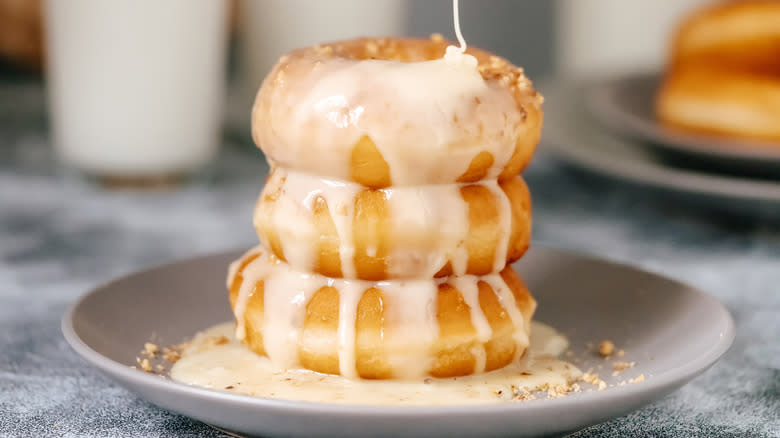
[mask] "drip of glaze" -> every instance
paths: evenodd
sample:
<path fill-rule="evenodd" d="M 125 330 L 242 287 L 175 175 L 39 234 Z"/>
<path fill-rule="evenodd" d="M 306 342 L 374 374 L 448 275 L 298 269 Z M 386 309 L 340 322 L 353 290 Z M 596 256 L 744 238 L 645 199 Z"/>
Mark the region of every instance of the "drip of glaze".
<path fill-rule="evenodd" d="M 399 236 L 411 229 L 438 229 L 441 236 L 441 241 L 430 243 L 433 247 L 442 249 L 438 253 L 420 254 L 418 249 L 397 245 L 392 253 L 388 255 L 389 264 L 388 271 L 390 278 L 406 275 L 411 271 L 420 271 L 420 265 L 428 267 L 422 273 L 421 278 L 432 278 L 446 263 L 451 258 L 463 252 L 468 256 L 465 246 L 457 248 L 468 236 L 469 228 L 468 207 L 460 193 L 461 184 L 447 184 L 434 186 L 411 187 L 399 189 L 386 189 L 389 213 L 391 218 L 394 235 Z M 465 271 L 466 261 L 462 263 Z"/>
<path fill-rule="evenodd" d="M 465 53 L 467 46 L 466 42 L 462 35 L 461 30 L 459 16 L 459 0 L 453 0 L 453 21 L 456 35 L 460 46 L 459 49 L 461 53 Z"/>
<path fill-rule="evenodd" d="M 460 64 L 475 68 L 477 67 L 478 63 L 477 59 L 470 55 L 465 54 L 467 47 L 466 42 L 462 35 L 461 30 L 459 16 L 459 5 L 458 0 L 453 0 L 453 20 L 455 32 L 459 43 L 459 47 L 449 46 L 446 49 L 444 57 L 445 61 L 455 64 Z"/>
<path fill-rule="evenodd" d="M 497 183 L 496 180 L 484 185 L 491 190 L 498 205 L 499 225 L 497 228 L 500 234 L 497 240 L 497 244 L 494 255 L 493 272 L 500 272 L 506 266 L 509 238 L 511 231 L 512 209 L 510 202 L 507 195 Z"/>
<path fill-rule="evenodd" d="M 387 304 L 384 317 L 387 324 L 393 326 L 393 330 L 387 334 L 385 341 L 389 351 L 404 351 L 403 346 L 409 343 L 410 338 L 416 340 L 417 348 L 404 355 L 395 354 L 387 357 L 393 370 L 394 377 L 404 379 L 424 375 L 434 361 L 430 347 L 439 336 L 439 328 L 436 316 L 436 304 L 439 280 L 427 280 L 425 281 L 390 281 L 377 283 L 377 287 L 383 291 Z"/>
<path fill-rule="evenodd" d="M 246 335 L 244 315 L 248 301 L 255 289 L 256 282 L 258 278 L 262 278 L 262 275 L 255 275 L 257 270 L 265 271 L 266 264 L 260 259 L 264 256 L 261 254 L 258 258 L 249 263 L 241 272 L 244 277 L 243 281 L 240 286 L 235 307 L 236 323 L 236 338 L 242 341 Z M 257 254 L 261 253 L 261 249 L 258 247 L 250 250 L 243 256 L 232 264 L 229 269 L 228 285 L 230 285 L 238 272 L 238 266 L 247 258 Z"/>
<path fill-rule="evenodd" d="M 281 369 L 290 369 L 299 365 L 298 346 L 304 323 L 307 304 L 317 290 L 327 285 L 327 281 L 324 277 L 294 272 L 285 265 L 264 271 L 265 293 L 264 309 L 269 309 L 263 313 L 263 342 L 266 353 L 273 363 Z"/>
<path fill-rule="evenodd" d="M 355 282 L 345 281 L 339 289 L 339 317 L 337 333 L 338 341 L 338 348 L 339 370 L 341 375 L 348 378 L 358 378 L 356 366 L 356 329 L 357 307 L 364 291 L 359 282 Z"/>
<path fill-rule="evenodd" d="M 507 313 L 515 329 L 513 332 L 516 346 L 515 353 L 515 359 L 528 345 L 529 340 L 527 333 L 530 327 L 526 325 L 525 319 L 517 306 L 516 300 L 514 295 L 500 274 L 492 274 L 487 276 L 482 277 L 481 280 L 486 282 L 492 288 L 499 300 L 502 307 Z"/>
<path fill-rule="evenodd" d="M 480 304 L 479 299 L 479 295 L 478 278 L 471 276 L 457 276 L 450 279 L 450 281 L 455 288 L 459 290 L 465 302 L 469 307 L 471 322 L 475 329 L 477 334 L 477 343 L 470 349 L 475 359 L 475 364 L 474 373 L 477 374 L 484 372 L 486 364 L 486 356 L 485 343 L 489 341 L 492 335 L 492 329 Z"/>
<path fill-rule="evenodd" d="M 457 289 L 459 290 L 465 302 L 470 307 L 470 316 L 471 322 L 475 329 L 477 334 L 477 340 L 482 343 L 488 342 L 492 335 L 492 329 L 481 307 L 479 300 L 479 296 L 478 277 L 468 275 L 466 276 L 458 276 L 450 278 L 449 282 Z"/>

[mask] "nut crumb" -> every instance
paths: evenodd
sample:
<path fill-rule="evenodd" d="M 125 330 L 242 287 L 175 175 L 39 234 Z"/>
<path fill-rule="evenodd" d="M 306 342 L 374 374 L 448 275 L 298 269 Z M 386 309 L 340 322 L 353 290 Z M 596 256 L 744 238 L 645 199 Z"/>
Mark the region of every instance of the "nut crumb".
<path fill-rule="evenodd" d="M 148 357 L 153 358 L 158 353 L 159 349 L 157 345 L 153 343 L 149 342 L 148 342 L 144 344 L 144 348 L 142 352 L 142 354 L 146 355 Z"/>
<path fill-rule="evenodd" d="M 641 374 L 636 377 L 632 379 L 629 380 L 629 383 L 636 383 L 644 381 L 645 377 L 644 378 L 644 374 Z"/>
<path fill-rule="evenodd" d="M 154 372 L 153 371 L 152 367 L 149 360 L 145 358 L 143 359 L 142 359 L 138 357 L 136 359 L 137 362 L 140 366 L 143 371 L 150 373 Z"/>
<path fill-rule="evenodd" d="M 613 364 L 613 369 L 616 371 L 621 371 L 635 366 L 635 362 L 630 362 L 618 361 Z"/>
<path fill-rule="evenodd" d="M 600 343 L 599 349 L 599 353 L 603 356 L 606 357 L 612 355 L 613 352 L 615 348 L 615 346 L 613 342 L 608 340 L 605 340 Z"/>
<path fill-rule="evenodd" d="M 598 374 L 594 374 L 589 371 L 585 373 L 581 376 L 581 380 L 587 383 L 591 384 L 596 385 L 599 391 L 606 389 L 607 385 L 603 380 L 599 378 Z"/>

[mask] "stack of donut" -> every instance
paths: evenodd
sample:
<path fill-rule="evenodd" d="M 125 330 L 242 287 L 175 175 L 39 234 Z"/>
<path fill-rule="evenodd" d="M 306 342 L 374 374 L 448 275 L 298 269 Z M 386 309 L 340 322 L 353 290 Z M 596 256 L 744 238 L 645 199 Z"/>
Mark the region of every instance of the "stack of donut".
<path fill-rule="evenodd" d="M 696 12 L 683 22 L 673 40 L 668 71 L 656 99 L 656 114 L 662 122 L 676 129 L 719 136 L 765 140 L 780 143 L 780 0 L 743 0 L 716 3 Z"/>
<path fill-rule="evenodd" d="M 254 221 L 261 243 L 231 265 L 227 283 L 237 324 L 237 336 L 254 352 L 268 357 L 281 369 L 300 367 L 318 372 L 370 379 L 462 376 L 498 369 L 520 357 L 527 348 L 531 317 L 537 305 L 511 266 L 528 249 L 531 229 L 531 202 L 527 186 L 518 173 L 527 166 L 539 139 L 542 120 L 541 99 L 521 70 L 503 59 L 475 49 L 445 54 L 447 43 L 440 36 L 425 40 L 401 39 L 359 39 L 300 49 L 282 57 L 263 83 L 253 107 L 253 137 L 270 162 L 271 173 L 256 205 Z"/>

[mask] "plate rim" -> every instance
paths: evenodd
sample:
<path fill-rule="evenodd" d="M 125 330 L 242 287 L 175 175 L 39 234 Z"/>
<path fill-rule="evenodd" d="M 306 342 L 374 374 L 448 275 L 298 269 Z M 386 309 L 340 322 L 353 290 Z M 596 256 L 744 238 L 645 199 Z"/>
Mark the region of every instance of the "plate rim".
<path fill-rule="evenodd" d="M 386 418 L 419 418 L 446 415 L 503 415 L 521 411 L 528 413 L 548 410 L 552 407 L 565 410 L 586 403 L 614 403 L 638 393 L 680 387 L 713 366 L 730 348 L 736 336 L 736 330 L 733 317 L 723 303 L 714 296 L 673 278 L 622 262 L 612 260 L 573 250 L 535 244 L 533 248 L 560 253 L 652 276 L 684 287 L 704 299 L 712 302 L 724 318 L 726 326 L 718 340 L 703 354 L 692 361 L 680 366 L 668 369 L 638 384 L 598 391 L 575 393 L 561 398 L 536 400 L 529 403 L 507 403 L 467 405 L 394 406 L 326 403 L 257 397 L 189 385 L 167 378 L 161 381 L 159 376 L 134 369 L 99 353 L 83 341 L 76 332 L 73 324 L 76 311 L 87 299 L 108 289 L 120 282 L 132 280 L 132 277 L 208 259 L 240 254 L 243 250 L 222 251 L 200 256 L 185 258 L 129 273 L 98 285 L 82 295 L 66 309 L 61 320 L 61 329 L 65 339 L 74 351 L 93 366 L 116 381 L 118 376 L 125 380 L 146 386 L 161 388 L 169 394 L 182 397 L 195 397 L 212 402 L 235 403 L 259 409 L 294 411 L 315 415 L 344 416 L 362 415 Z"/>
<path fill-rule="evenodd" d="M 672 130 L 659 123 L 655 118 L 649 119 L 640 117 L 625 109 L 616 101 L 615 96 L 619 89 L 626 87 L 628 82 L 640 80 L 652 80 L 661 81 L 665 73 L 661 71 L 634 72 L 610 77 L 590 82 L 584 88 L 584 103 L 599 124 L 618 134 L 637 140 L 643 140 L 651 143 L 650 147 L 698 156 L 704 159 L 736 160 L 757 165 L 766 166 L 768 162 L 780 165 L 780 142 L 756 139 L 722 138 L 689 132 Z"/>
<path fill-rule="evenodd" d="M 600 147 L 592 145 L 593 141 L 573 141 L 568 134 L 561 135 L 554 132 L 561 128 L 547 123 L 541 142 L 542 149 L 574 166 L 611 177 L 676 192 L 683 192 L 744 201 L 780 203 L 780 182 L 765 181 L 729 175 L 704 173 L 700 171 L 682 169 L 666 166 L 650 160 L 620 159 L 615 160 L 613 155 L 606 159 Z M 564 120 L 573 119 L 580 123 L 594 123 L 587 119 L 587 114 L 571 115 L 574 110 L 562 108 L 558 104 L 563 95 L 577 95 L 573 98 L 581 101 L 585 90 L 582 83 L 564 82 L 550 82 L 545 89 L 546 104 L 553 104 L 559 112 L 565 112 Z M 643 145 L 634 143 L 624 136 L 619 136 L 604 130 L 600 135 L 609 136 L 612 141 L 622 142 L 621 147 L 636 149 L 642 149 Z M 598 125 L 589 129 L 601 129 Z M 593 154 L 594 149 L 600 153 Z"/>

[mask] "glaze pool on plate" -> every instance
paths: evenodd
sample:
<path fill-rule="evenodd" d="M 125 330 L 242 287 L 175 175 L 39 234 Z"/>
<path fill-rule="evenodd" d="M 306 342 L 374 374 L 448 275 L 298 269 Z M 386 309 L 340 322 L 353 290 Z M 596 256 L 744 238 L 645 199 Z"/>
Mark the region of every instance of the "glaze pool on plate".
<path fill-rule="evenodd" d="M 248 435 L 321 436 L 355 437 L 360 436 L 531 436 L 569 432 L 626 413 L 671 392 L 713 364 L 727 350 L 734 336 L 733 321 L 724 307 L 713 297 L 664 277 L 628 267 L 554 249 L 536 247 L 516 266 L 540 304 L 536 319 L 548 323 L 568 336 L 582 370 L 604 364 L 604 360 L 586 352 L 586 345 L 608 338 L 627 351 L 624 360 L 638 362 L 633 372 L 646 375 L 644 382 L 556 399 L 477 406 L 403 407 L 340 405 L 256 398 L 189 386 L 130 368 L 143 344 L 153 336 L 160 345 L 174 344 L 202 329 L 231 318 L 224 283 L 226 265 L 240 252 L 219 254 L 171 264 L 119 279 L 85 295 L 63 318 L 63 334 L 76 351 L 93 364 L 142 397 L 159 406 L 232 431 Z M 611 368 L 603 367 L 602 378 L 613 385 L 626 377 L 610 377 Z"/>

